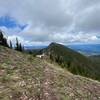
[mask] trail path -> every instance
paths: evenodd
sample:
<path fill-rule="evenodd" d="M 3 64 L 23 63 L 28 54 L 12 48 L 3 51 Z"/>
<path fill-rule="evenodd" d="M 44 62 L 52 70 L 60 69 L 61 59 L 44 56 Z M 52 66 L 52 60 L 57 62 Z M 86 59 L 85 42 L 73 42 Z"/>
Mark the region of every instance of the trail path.
<path fill-rule="evenodd" d="M 49 68 L 47 64 L 45 64 L 44 67 L 44 74 L 43 87 L 43 92 L 44 100 L 58 100 L 58 98 L 54 90 L 53 82 L 54 76 L 53 71 Z"/>

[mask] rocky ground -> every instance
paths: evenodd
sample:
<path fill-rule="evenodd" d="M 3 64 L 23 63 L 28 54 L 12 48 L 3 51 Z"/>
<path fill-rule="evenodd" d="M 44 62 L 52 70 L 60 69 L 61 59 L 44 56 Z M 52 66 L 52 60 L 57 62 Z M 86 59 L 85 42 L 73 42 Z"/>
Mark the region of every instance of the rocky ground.
<path fill-rule="evenodd" d="M 0 100 L 100 100 L 100 82 L 90 79 L 76 75 L 74 75 L 65 70 L 60 68 L 58 65 L 54 64 L 52 64 L 42 59 L 32 57 L 32 56 L 25 54 L 23 54 L 19 52 L 5 48 L 0 46 Z"/>

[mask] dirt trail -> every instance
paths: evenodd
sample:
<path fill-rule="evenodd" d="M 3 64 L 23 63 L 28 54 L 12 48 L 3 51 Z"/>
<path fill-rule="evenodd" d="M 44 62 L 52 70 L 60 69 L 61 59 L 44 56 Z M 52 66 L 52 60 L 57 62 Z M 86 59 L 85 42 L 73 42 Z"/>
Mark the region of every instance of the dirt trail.
<path fill-rule="evenodd" d="M 45 63 L 44 68 L 44 75 L 43 88 L 43 94 L 44 100 L 59 100 L 54 90 L 53 82 L 54 76 L 52 70 L 49 68 L 48 67 Z"/>

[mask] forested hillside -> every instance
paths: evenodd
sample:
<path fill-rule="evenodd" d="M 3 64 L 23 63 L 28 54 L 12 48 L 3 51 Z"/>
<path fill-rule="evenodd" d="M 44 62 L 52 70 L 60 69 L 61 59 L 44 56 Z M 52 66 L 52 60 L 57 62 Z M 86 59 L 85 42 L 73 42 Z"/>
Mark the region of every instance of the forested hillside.
<path fill-rule="evenodd" d="M 68 48 L 63 45 L 55 43 L 51 43 L 46 49 L 43 49 L 43 52 L 48 56 L 49 56 L 50 59 L 55 62 L 59 64 L 62 68 L 66 68 L 67 69 L 74 74 L 76 74 L 88 77 L 95 79 L 100 80 L 100 67 L 96 65 L 98 64 L 94 63 L 96 62 L 83 55 L 73 50 Z"/>

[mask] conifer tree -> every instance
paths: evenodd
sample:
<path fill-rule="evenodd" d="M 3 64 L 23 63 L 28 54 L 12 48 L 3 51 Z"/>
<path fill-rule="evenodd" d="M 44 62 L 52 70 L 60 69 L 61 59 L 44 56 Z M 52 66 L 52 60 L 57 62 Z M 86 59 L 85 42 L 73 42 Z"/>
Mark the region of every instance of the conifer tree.
<path fill-rule="evenodd" d="M 11 40 L 10 41 L 10 48 L 12 49 L 13 48 Z"/>
<path fill-rule="evenodd" d="M 3 34 L 1 30 L 0 32 L 0 41 L 4 40 L 3 39 Z"/>
<path fill-rule="evenodd" d="M 3 33 L 0 29 L 0 45 L 2 45 L 8 47 L 9 47 L 8 42 L 7 44 L 7 40 L 3 35 Z"/>
<path fill-rule="evenodd" d="M 17 37 L 16 39 L 16 45 L 15 50 L 19 50 L 19 43 Z"/>
<path fill-rule="evenodd" d="M 21 42 L 20 44 L 17 37 L 16 40 L 16 45 L 15 50 L 23 52 L 21 51 L 23 51 L 23 46 L 22 48 Z"/>
<path fill-rule="evenodd" d="M 22 46 L 20 42 L 19 47 L 19 51 L 22 51 Z"/>

